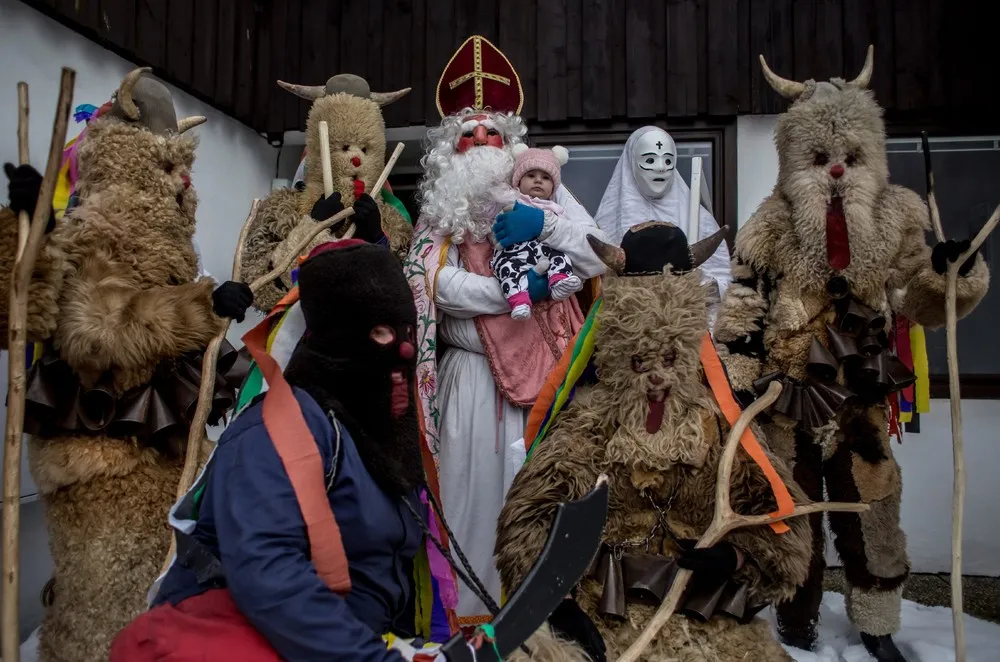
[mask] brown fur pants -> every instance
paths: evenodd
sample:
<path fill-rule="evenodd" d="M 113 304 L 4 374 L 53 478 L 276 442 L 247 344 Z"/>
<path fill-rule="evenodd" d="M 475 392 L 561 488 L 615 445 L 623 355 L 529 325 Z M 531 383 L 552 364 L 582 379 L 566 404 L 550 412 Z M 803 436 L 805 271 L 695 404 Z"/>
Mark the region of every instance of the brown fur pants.
<path fill-rule="evenodd" d="M 871 509 L 865 513 L 829 513 L 829 520 L 836 548 L 846 574 L 848 615 L 861 631 L 873 635 L 892 634 L 899 630 L 901 591 L 909 572 L 905 537 L 899 525 L 901 483 L 899 466 L 892 456 L 885 412 L 880 406 L 846 411 L 840 422 L 840 428 L 831 441 L 824 444 L 809 432 L 800 428 L 785 429 L 769 424 L 769 438 L 775 438 L 775 451 L 791 451 L 794 478 L 812 501 L 824 500 L 824 483 L 829 500 L 868 503 Z M 824 543 L 821 512 L 810 516 L 814 534 L 814 543 L 809 576 L 792 600 L 777 606 L 778 623 L 782 636 L 808 641 L 814 639 L 823 589 Z"/>

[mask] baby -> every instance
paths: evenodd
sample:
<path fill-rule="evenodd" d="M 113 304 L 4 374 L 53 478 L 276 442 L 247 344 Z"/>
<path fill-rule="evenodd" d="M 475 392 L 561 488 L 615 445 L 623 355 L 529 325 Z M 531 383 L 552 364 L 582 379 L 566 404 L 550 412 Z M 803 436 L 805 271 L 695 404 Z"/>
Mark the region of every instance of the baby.
<path fill-rule="evenodd" d="M 583 288 L 582 280 L 572 272 L 572 265 L 568 256 L 544 244 L 538 239 L 514 244 L 503 249 L 493 237 L 495 251 L 491 264 L 495 277 L 499 280 L 503 294 L 512 308 L 511 317 L 518 320 L 530 318 L 532 305 L 528 288 L 528 272 L 533 270 L 540 275 L 547 275 L 552 299 L 564 300 Z M 512 180 L 513 188 L 503 194 L 501 202 L 508 207 L 517 201 L 557 216 L 565 214 L 563 208 L 552 200 L 560 182 L 560 169 L 568 160 L 568 151 L 560 146 L 554 146 L 551 150 L 531 148 L 524 144 L 514 145 L 515 162 Z"/>

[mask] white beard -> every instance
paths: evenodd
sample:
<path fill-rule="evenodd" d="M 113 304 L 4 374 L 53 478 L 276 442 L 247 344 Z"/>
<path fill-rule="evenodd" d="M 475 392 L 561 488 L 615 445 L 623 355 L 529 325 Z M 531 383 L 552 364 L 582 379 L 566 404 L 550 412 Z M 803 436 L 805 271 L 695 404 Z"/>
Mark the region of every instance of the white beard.
<path fill-rule="evenodd" d="M 510 185 L 514 162 L 513 157 L 507 149 L 483 146 L 473 148 L 464 153 L 454 154 L 434 181 L 425 183 L 422 193 L 421 213 L 439 234 L 449 235 L 454 243 L 462 243 L 468 233 L 477 243 L 488 237 L 497 209 L 515 200 L 516 193 Z"/>

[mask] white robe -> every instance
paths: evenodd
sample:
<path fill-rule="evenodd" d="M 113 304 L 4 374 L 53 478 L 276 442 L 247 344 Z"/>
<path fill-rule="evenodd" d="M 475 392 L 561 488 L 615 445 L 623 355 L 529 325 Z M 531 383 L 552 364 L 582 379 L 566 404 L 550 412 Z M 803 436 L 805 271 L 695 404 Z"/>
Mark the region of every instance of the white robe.
<path fill-rule="evenodd" d="M 520 457 L 511 457 L 511 447 L 523 437 L 529 410 L 513 406 L 498 393 L 473 318 L 482 314 L 509 314 L 510 308 L 496 279 L 464 270 L 456 246 L 449 248 L 446 264 L 438 273 L 435 303 L 438 310 L 438 341 L 448 346 L 438 366 L 438 384 L 440 457 L 439 478 L 445 516 L 469 562 L 495 601 L 500 603 L 500 581 L 493 558 L 496 526 L 510 478 L 509 466 L 523 462 L 523 442 Z M 562 218 L 548 214 L 540 240 L 570 256 L 575 273 L 584 280 L 603 274 L 605 268 L 586 242 L 589 233 L 604 241 L 606 237 L 583 207 L 561 186 L 554 200 L 567 211 Z M 489 621 L 489 610 L 459 581 L 458 616 L 463 625 Z"/>
<path fill-rule="evenodd" d="M 670 188 L 661 198 L 647 198 L 641 192 L 633 174 L 631 154 L 635 143 L 641 135 L 657 127 L 644 127 L 635 131 L 628 139 L 607 187 L 596 215 L 596 223 L 606 234 L 613 245 L 618 246 L 627 230 L 634 225 L 648 221 L 667 221 L 673 223 L 687 235 L 690 191 L 687 183 L 675 170 Z M 730 254 L 724 240 L 709 259 L 701 265 L 702 282 L 710 288 L 709 328 L 713 328 L 716 311 L 731 281 Z M 701 239 L 705 239 L 719 230 L 719 224 L 708 210 L 700 206 L 699 237 L 688 237 L 688 241 L 692 244 Z"/>

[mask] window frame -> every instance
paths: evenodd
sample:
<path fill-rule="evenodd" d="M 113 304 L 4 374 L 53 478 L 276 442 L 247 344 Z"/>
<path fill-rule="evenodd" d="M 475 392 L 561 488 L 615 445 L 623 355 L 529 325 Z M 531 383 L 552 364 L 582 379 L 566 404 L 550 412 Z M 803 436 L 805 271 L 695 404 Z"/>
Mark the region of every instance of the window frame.
<path fill-rule="evenodd" d="M 921 140 L 921 131 L 926 131 L 930 139 L 984 139 L 989 136 L 1000 135 L 1000 130 L 995 126 L 984 126 L 978 125 L 961 127 L 950 123 L 922 123 L 919 118 L 896 118 L 886 122 L 886 137 L 890 140 Z M 1000 400 L 1000 374 L 963 374 L 959 365 L 959 384 L 962 400 Z M 929 395 L 931 399 L 950 399 L 950 388 L 948 373 L 931 373 L 929 377 Z M 926 191 L 917 190 L 917 193 L 926 201 Z"/>
<path fill-rule="evenodd" d="M 651 125 L 658 127 L 669 133 L 676 142 L 709 142 L 712 146 L 713 214 L 718 222 L 726 224 L 732 229 L 725 238 L 731 254 L 734 249 L 735 229 L 737 225 L 737 126 L 735 116 L 730 122 L 701 122 L 669 126 L 662 120 L 643 122 L 628 122 L 597 127 L 582 124 L 562 126 L 557 128 L 530 122 L 526 140 L 531 147 L 549 147 L 560 145 L 569 148 L 574 146 L 619 144 L 624 145 L 630 135 L 637 129 Z"/>

